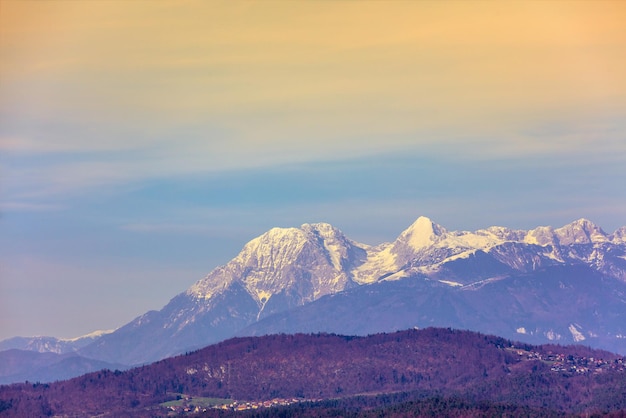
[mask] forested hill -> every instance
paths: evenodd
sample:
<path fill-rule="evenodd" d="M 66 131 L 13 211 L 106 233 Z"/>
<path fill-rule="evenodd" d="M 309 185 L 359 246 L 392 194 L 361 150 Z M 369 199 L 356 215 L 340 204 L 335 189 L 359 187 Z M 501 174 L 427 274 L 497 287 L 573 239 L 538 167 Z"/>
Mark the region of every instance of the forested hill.
<path fill-rule="evenodd" d="M 274 398 L 325 399 L 342 398 L 359 394 L 419 391 L 426 393 L 461 396 L 472 401 L 492 401 L 533 408 L 542 407 L 571 412 L 613 411 L 626 408 L 626 375 L 624 359 L 610 353 L 578 347 L 536 346 L 517 344 L 501 338 L 471 332 L 446 329 L 425 329 L 358 337 L 349 337 L 325 334 L 311 335 L 278 335 L 232 339 L 194 352 L 123 372 L 102 371 L 51 384 L 26 383 L 0 387 L 0 416 L 43 416 L 48 415 L 87 416 L 103 414 L 120 415 L 151 415 L 165 412 L 161 403 L 171 400 L 179 394 L 190 397 L 210 397 L 246 401 L 262 401 Z"/>

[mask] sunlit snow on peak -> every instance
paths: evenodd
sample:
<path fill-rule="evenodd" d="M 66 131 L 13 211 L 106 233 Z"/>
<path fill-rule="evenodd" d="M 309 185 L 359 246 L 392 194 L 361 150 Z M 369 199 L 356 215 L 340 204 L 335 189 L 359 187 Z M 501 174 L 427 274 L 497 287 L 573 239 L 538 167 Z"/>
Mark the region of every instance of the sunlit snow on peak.
<path fill-rule="evenodd" d="M 408 246 L 415 250 L 418 250 L 432 245 L 437 239 L 439 237 L 443 235 L 447 232 L 443 227 L 432 222 L 428 217 L 420 216 L 412 225 L 401 234 L 399 238 L 406 242 Z"/>

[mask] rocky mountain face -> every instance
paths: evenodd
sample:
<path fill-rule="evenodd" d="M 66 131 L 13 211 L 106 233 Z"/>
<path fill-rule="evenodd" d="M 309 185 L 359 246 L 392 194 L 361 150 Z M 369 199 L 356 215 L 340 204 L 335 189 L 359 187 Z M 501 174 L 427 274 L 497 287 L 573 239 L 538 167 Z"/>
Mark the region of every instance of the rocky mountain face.
<path fill-rule="evenodd" d="M 175 297 L 161 310 L 149 312 L 79 350 L 80 355 L 104 361 L 127 364 L 140 364 L 208 345 L 240 333 L 257 335 L 267 332 L 330 331 L 345 334 L 357 334 L 433 325 L 477 330 L 533 342 L 581 343 L 626 353 L 626 261 L 626 227 L 609 234 L 584 218 L 559 228 L 541 227 L 528 231 L 497 227 L 474 231 L 451 231 L 421 216 L 392 242 L 371 246 L 352 241 L 336 228 L 324 223 L 303 225 L 299 228 L 275 228 L 249 242 L 233 260 L 211 272 L 184 292 Z"/>
<path fill-rule="evenodd" d="M 189 297 L 205 301 L 207 307 L 211 306 L 213 297 L 237 283 L 242 286 L 258 307 L 257 319 L 270 315 L 275 312 L 302 305 L 325 295 L 339 292 L 354 285 L 353 276 L 353 268 L 366 260 L 366 252 L 362 245 L 356 244 L 345 237 L 342 232 L 328 224 L 306 224 L 299 228 L 275 228 L 248 243 L 237 257 L 226 265 L 213 271 L 204 279 L 193 285 L 185 294 Z"/>

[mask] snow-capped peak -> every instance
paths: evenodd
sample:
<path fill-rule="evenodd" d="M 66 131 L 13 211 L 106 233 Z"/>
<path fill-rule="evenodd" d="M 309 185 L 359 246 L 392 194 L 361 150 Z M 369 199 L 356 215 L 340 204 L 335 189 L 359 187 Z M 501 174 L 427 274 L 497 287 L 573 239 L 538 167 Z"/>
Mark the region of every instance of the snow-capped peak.
<path fill-rule="evenodd" d="M 301 225 L 300 229 L 306 232 L 316 232 L 324 236 L 328 236 L 343 235 L 338 229 L 327 223 L 321 222 L 319 223 L 306 223 Z"/>
<path fill-rule="evenodd" d="M 198 281 L 187 290 L 187 294 L 203 299 L 208 300 L 227 289 L 233 282 L 241 280 L 247 276 L 255 276 L 256 272 L 263 272 L 267 276 L 274 276 L 294 261 L 308 240 L 304 231 L 299 228 L 283 228 L 275 227 L 248 242 L 237 256 L 225 265 L 217 268 L 208 274 L 205 278 Z M 254 297 L 261 299 L 260 293 L 255 291 Z M 265 293 L 263 297 L 268 297 Z"/>
<path fill-rule="evenodd" d="M 587 219 L 582 218 L 555 230 L 555 234 L 558 238 L 561 245 L 582 244 L 604 242 L 608 240 L 607 234 L 599 227 Z"/>
<path fill-rule="evenodd" d="M 74 342 L 81 340 L 91 340 L 99 338 L 103 336 L 111 333 L 115 331 L 115 329 L 111 329 L 107 330 L 98 330 L 78 337 L 70 338 L 60 338 L 61 341 Z"/>
<path fill-rule="evenodd" d="M 235 282 L 239 282 L 261 307 L 274 295 L 286 292 L 300 304 L 304 300 L 312 300 L 326 294 L 343 290 L 350 280 L 349 272 L 353 264 L 364 258 L 365 250 L 358 244 L 346 238 L 341 231 L 326 223 L 303 224 L 300 228 L 274 228 L 247 243 L 237 257 L 224 266 L 216 269 L 189 289 L 186 294 L 194 297 L 207 300 L 229 288 Z"/>
<path fill-rule="evenodd" d="M 254 258 L 260 262 L 264 267 L 267 262 L 273 262 L 279 259 L 284 259 L 284 252 L 291 252 L 298 251 L 307 239 L 305 232 L 301 229 L 297 228 L 272 228 L 267 232 L 247 243 L 242 251 L 237 258 L 242 258 L 247 259 Z"/>
<path fill-rule="evenodd" d="M 398 240 L 404 242 L 411 248 L 416 251 L 432 245 L 443 235 L 447 232 L 444 228 L 434 222 L 430 219 L 424 216 L 420 216 L 416 221 L 399 236 Z"/>

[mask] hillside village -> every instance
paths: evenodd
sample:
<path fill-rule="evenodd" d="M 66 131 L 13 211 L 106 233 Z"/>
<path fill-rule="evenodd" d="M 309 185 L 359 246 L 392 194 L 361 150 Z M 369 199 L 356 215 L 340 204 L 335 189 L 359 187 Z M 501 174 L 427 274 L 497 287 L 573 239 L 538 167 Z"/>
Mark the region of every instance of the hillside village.
<path fill-rule="evenodd" d="M 567 355 L 562 353 L 551 353 L 544 354 L 534 351 L 530 351 L 513 347 L 508 349 L 514 351 L 522 360 L 526 361 L 537 360 L 545 362 L 551 365 L 551 371 L 567 374 L 598 374 L 609 370 L 622 372 L 626 371 L 626 357 L 617 358 L 613 360 L 606 360 L 599 358 L 580 356 Z"/>
<path fill-rule="evenodd" d="M 260 401 L 238 401 L 234 400 L 230 402 L 215 400 L 207 402 L 205 398 L 195 398 L 191 396 L 185 396 L 175 403 L 171 403 L 162 404 L 161 407 L 167 409 L 169 415 L 175 415 L 205 412 L 209 409 L 216 409 L 228 411 L 241 411 L 252 410 L 282 406 L 287 406 L 302 402 L 314 402 L 321 401 L 321 399 L 279 398 L 274 398 L 270 400 Z"/>
<path fill-rule="evenodd" d="M 622 357 L 611 360 L 607 360 L 600 358 L 581 356 L 576 356 L 568 354 L 550 352 L 546 354 L 513 346 L 505 350 L 516 353 L 521 361 L 540 361 L 550 365 L 550 370 L 565 375 L 574 376 L 572 375 L 598 374 L 610 371 L 626 372 L 626 357 Z M 210 408 L 228 411 L 242 411 L 291 405 L 302 402 L 314 402 L 321 401 L 321 399 L 287 398 L 276 398 L 269 400 L 245 401 L 231 401 L 215 402 L 209 405 L 203 400 L 207 398 L 194 398 L 190 396 L 185 396 L 176 404 L 171 404 L 166 406 L 171 415 L 187 414 L 205 412 Z"/>

